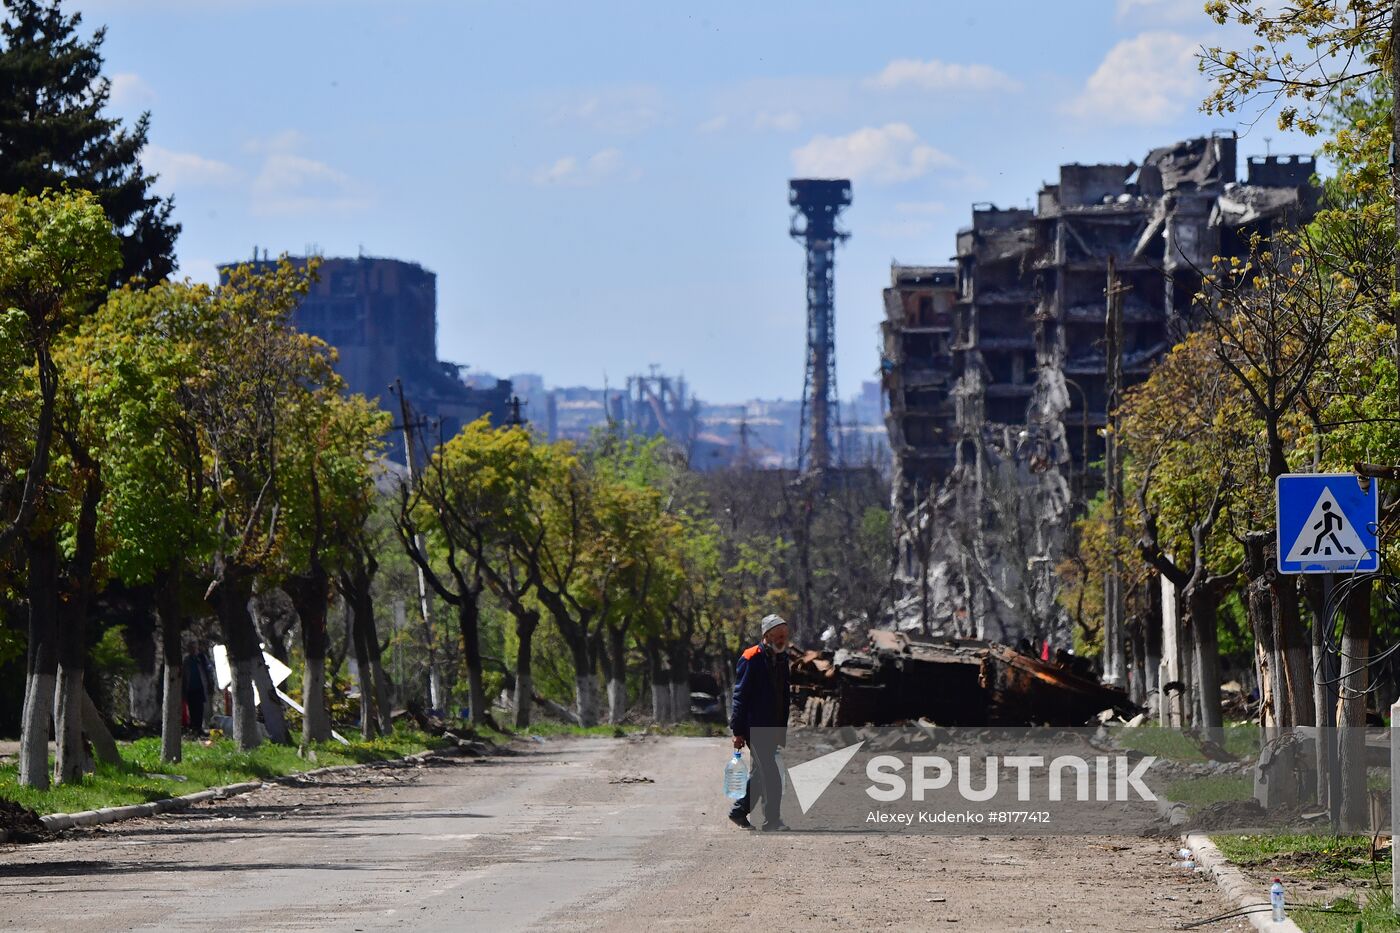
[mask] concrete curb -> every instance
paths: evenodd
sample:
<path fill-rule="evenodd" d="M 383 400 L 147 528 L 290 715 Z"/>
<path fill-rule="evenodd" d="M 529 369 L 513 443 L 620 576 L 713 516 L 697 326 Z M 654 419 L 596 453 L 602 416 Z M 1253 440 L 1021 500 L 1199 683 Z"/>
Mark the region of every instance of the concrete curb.
<path fill-rule="evenodd" d="M 298 779 L 314 776 L 338 773 L 391 764 L 415 764 L 434 756 L 453 757 L 462 753 L 460 749 L 450 748 L 437 751 L 430 750 L 398 758 L 349 765 L 331 766 L 280 776 L 265 782 L 247 782 L 233 784 L 175 797 L 161 799 L 142 804 L 103 808 L 96 810 L 45 815 L 39 818 L 47 830 L 57 831 L 77 826 L 88 827 L 129 819 L 186 809 L 195 804 L 242 795 L 274 784 L 289 784 Z M 5 842 L 8 834 L 0 830 L 0 843 Z"/>
<path fill-rule="evenodd" d="M 1182 841 L 1192 852 L 1198 865 L 1212 876 L 1220 889 L 1232 903 L 1241 909 L 1267 902 L 1267 893 L 1261 895 L 1257 887 L 1248 881 L 1240 870 L 1229 862 L 1208 836 L 1198 833 L 1189 833 L 1182 836 Z M 1253 927 L 1265 933 L 1304 933 L 1291 918 L 1274 923 L 1268 910 L 1245 915 Z"/>

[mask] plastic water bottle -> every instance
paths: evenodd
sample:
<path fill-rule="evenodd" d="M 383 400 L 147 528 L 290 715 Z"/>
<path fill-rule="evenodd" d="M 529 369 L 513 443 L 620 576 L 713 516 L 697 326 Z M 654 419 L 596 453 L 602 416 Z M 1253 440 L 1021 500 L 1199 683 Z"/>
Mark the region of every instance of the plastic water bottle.
<path fill-rule="evenodd" d="M 1270 898 L 1272 910 L 1272 919 L 1276 922 L 1281 922 L 1286 919 L 1284 905 L 1284 891 L 1280 878 L 1274 878 L 1270 891 Z"/>
<path fill-rule="evenodd" d="M 741 751 L 736 750 L 725 769 L 724 776 L 724 792 L 727 797 L 737 801 L 744 797 L 747 789 L 748 775 L 748 770 L 743 760 Z"/>

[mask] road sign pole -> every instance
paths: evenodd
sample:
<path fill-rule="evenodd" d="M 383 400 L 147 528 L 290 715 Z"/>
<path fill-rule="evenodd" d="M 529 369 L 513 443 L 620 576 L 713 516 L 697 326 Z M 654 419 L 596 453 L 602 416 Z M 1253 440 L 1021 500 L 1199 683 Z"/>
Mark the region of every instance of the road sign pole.
<path fill-rule="evenodd" d="M 1392 839 L 1400 838 L 1400 781 L 1394 779 L 1400 771 L 1400 743 L 1400 715 L 1400 699 L 1390 707 L 1391 780 L 1390 784 L 1392 831 Z M 1392 857 L 1392 892 L 1400 891 L 1400 859 Z M 1392 895 L 1392 911 L 1400 916 L 1400 897 Z"/>
<path fill-rule="evenodd" d="M 1337 710 L 1339 670 L 1334 670 L 1334 660 L 1323 648 L 1315 662 L 1317 683 L 1315 687 L 1324 699 L 1318 710 L 1325 715 L 1319 717 L 1318 730 L 1319 751 L 1325 750 L 1325 757 L 1319 754 L 1319 762 L 1325 762 L 1326 770 L 1319 772 L 1319 782 L 1326 781 L 1326 802 L 1333 831 L 1337 832 L 1340 828 L 1342 796 L 1341 789 L 1341 769 Z M 1331 608 L 1336 574 L 1328 573 L 1320 576 L 1322 607 L 1315 624 L 1325 633 L 1332 624 Z M 1325 635 L 1320 634 L 1314 641 L 1320 646 L 1325 645 Z"/>

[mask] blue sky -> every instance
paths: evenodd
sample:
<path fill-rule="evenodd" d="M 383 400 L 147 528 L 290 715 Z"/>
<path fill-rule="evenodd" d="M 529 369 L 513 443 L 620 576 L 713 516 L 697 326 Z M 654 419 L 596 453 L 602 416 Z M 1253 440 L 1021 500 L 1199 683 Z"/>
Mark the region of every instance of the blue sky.
<path fill-rule="evenodd" d="M 388 256 L 419 261 L 438 274 L 440 356 L 499 374 L 532 370 L 558 385 L 616 383 L 652 364 L 684 374 L 709 401 L 800 395 L 805 307 L 802 252 L 787 236 L 786 182 L 793 175 L 852 176 L 851 240 L 837 259 L 838 383 L 846 396 L 878 369 L 877 328 L 889 262 L 944 263 L 974 201 L 1025 206 L 1062 162 L 1135 161 L 1156 145 L 1237 125 L 1196 111 L 1206 86 L 1192 55 L 1200 43 L 1230 43 L 1232 35 L 1200 14 L 1201 0 L 985 0 L 981 3 L 473 2 L 469 0 L 94 0 L 80 5 L 87 27 L 107 24 L 106 58 L 118 116 L 152 111 L 150 164 L 176 199 L 181 270 L 207 281 L 216 263 L 248 257 L 253 249 Z M 1283 138 L 1266 116 L 1240 142 L 1244 154 L 1310 150 L 1310 140 Z"/>

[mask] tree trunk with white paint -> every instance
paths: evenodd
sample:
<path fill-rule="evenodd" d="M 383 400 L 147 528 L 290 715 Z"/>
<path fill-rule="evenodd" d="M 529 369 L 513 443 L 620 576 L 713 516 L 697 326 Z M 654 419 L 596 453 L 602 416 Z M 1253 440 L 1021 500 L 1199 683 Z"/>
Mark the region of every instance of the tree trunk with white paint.
<path fill-rule="evenodd" d="M 90 768 L 90 760 L 84 740 L 83 725 L 84 671 L 87 659 L 88 610 L 95 587 L 92 571 L 97 549 L 96 532 L 97 515 L 102 486 L 96 471 L 83 450 L 70 444 L 70 450 L 79 466 L 87 471 L 72 544 L 72 553 L 62 564 L 62 595 L 57 610 L 59 665 L 55 704 L 55 779 L 61 783 L 79 783 Z"/>
<path fill-rule="evenodd" d="M 325 657 L 315 659 L 308 659 L 303 680 L 303 721 L 302 744 L 308 746 L 314 743 L 328 741 L 331 737 L 331 725 L 326 702 L 326 680 Z"/>
<path fill-rule="evenodd" d="M 161 719 L 161 761 L 170 763 L 182 761 L 183 680 L 181 664 L 178 660 L 172 664 L 167 660 L 164 665 L 164 692 Z"/>
<path fill-rule="evenodd" d="M 673 679 L 670 685 L 671 696 L 668 722 L 675 723 L 690 721 L 690 699 L 687 681 L 677 681 L 673 671 Z"/>
<path fill-rule="evenodd" d="M 607 690 L 610 724 L 620 724 L 623 720 L 627 711 L 627 693 L 625 680 L 609 679 L 607 683 Z"/>
<path fill-rule="evenodd" d="M 262 741 L 257 728 L 257 712 L 254 696 L 254 686 L 257 668 L 263 666 L 261 646 L 248 607 L 251 596 L 252 575 L 247 569 L 229 562 L 221 555 L 216 558 L 217 585 L 212 598 L 218 613 L 228 654 L 232 683 L 234 738 L 239 750 L 251 750 Z"/>
<path fill-rule="evenodd" d="M 82 721 L 83 670 L 60 663 L 55 694 L 55 751 L 54 782 L 59 783 L 80 783 L 87 769 L 88 758 L 83 740 Z"/>
<path fill-rule="evenodd" d="M 29 637 L 26 676 L 26 692 L 21 728 L 20 785 L 45 789 L 50 786 L 48 754 L 48 746 L 58 666 L 57 617 L 57 544 L 52 532 L 42 531 L 34 534 L 27 544 L 28 564 Z"/>
<path fill-rule="evenodd" d="M 660 725 L 670 721 L 670 708 L 671 692 L 669 679 L 658 681 L 653 679 L 651 686 L 652 714 L 654 721 Z"/>
<path fill-rule="evenodd" d="M 258 728 L 256 702 L 254 696 L 255 660 L 250 658 L 242 659 L 230 659 L 232 704 L 233 736 L 236 747 L 242 751 L 252 750 L 262 742 Z"/>
<path fill-rule="evenodd" d="M 55 673 L 32 673 L 28 677 L 23 713 L 20 758 L 20 785 L 48 790 L 50 784 L 48 761 L 49 735 L 57 677 Z"/>
<path fill-rule="evenodd" d="M 277 695 L 264 659 L 259 655 L 253 662 L 253 674 L 263 721 L 270 740 L 279 744 L 291 744 L 281 700 Z"/>
<path fill-rule="evenodd" d="M 667 723 L 669 717 L 670 697 L 670 674 L 663 662 L 662 654 L 657 639 L 652 637 L 647 640 L 646 649 L 653 720 L 659 724 Z"/>
<path fill-rule="evenodd" d="M 598 724 L 597 684 L 596 678 L 591 671 L 586 670 L 575 677 L 576 699 L 576 715 L 581 726 L 590 727 Z"/>
<path fill-rule="evenodd" d="M 97 760 L 109 764 L 120 764 L 122 760 L 115 740 L 90 695 L 84 690 L 82 694 L 82 728 L 91 746 Z"/>
<path fill-rule="evenodd" d="M 161 760 L 165 762 L 178 762 L 182 759 L 183 659 L 181 636 L 183 621 L 180 615 L 178 574 L 172 571 L 159 575 L 156 581 L 155 601 L 158 618 L 164 689 L 161 713 Z M 190 723 L 197 731 L 203 723 Z"/>
<path fill-rule="evenodd" d="M 298 615 L 305 663 L 302 692 L 303 714 L 302 744 L 306 746 L 330 740 L 331 726 L 327 707 L 326 692 L 327 617 L 329 608 L 330 583 L 328 575 L 317 558 L 307 574 L 290 577 L 282 584 Z"/>

